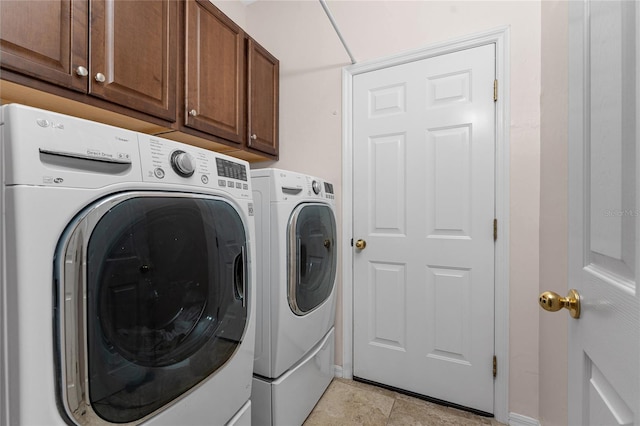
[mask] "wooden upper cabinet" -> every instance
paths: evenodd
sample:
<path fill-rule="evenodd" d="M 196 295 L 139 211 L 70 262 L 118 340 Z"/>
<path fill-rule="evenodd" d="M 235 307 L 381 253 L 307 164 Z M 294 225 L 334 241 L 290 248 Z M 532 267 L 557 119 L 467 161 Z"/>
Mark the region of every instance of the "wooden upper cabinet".
<path fill-rule="evenodd" d="M 216 8 L 208 0 L 186 1 L 185 50 L 185 126 L 210 134 L 234 143 L 243 144 L 245 139 L 245 66 L 244 31 Z"/>
<path fill-rule="evenodd" d="M 140 112 L 170 121 L 176 121 L 176 97 L 178 33 L 178 1 L 168 0 L 0 0 L 0 63 L 4 69 L 65 88 L 91 95 Z"/>
<path fill-rule="evenodd" d="M 234 151 L 251 159 L 278 158 L 278 132 L 279 62 L 208 0 L 0 0 L 0 66 L 4 72 L 0 77 L 14 85 L 28 87 L 31 93 L 15 93 L 8 101 L 29 103 L 37 108 L 52 104 L 39 92 L 45 92 L 131 118 L 130 125 L 139 127 L 139 122 L 152 123 L 166 133 L 173 129 L 177 140 Z M 82 115 L 72 103 L 61 106 L 59 112 Z"/>
<path fill-rule="evenodd" d="M 91 0 L 90 41 L 91 68 L 89 79 L 89 93 L 115 103 L 171 121 L 175 121 L 176 109 L 178 2 L 171 0 L 122 0 L 118 1 L 102 0 Z"/>
<path fill-rule="evenodd" d="M 87 35 L 88 21 L 88 0 L 53 0 L 45 1 L 1 0 L 0 5 L 0 60 L 3 68 L 60 86 L 83 92 L 87 91 L 87 78 L 76 74 L 77 66 L 88 68 L 88 39 Z"/>
<path fill-rule="evenodd" d="M 247 41 L 248 75 L 248 139 L 247 146 L 253 149 L 276 156 L 278 155 L 278 135 L 279 83 L 279 61 L 249 37 Z"/>

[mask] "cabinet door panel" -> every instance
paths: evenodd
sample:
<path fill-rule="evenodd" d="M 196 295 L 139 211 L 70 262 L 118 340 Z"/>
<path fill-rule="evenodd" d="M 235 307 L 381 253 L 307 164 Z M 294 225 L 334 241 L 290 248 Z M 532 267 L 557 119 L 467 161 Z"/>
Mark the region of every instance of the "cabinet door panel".
<path fill-rule="evenodd" d="M 170 0 L 96 0 L 91 2 L 91 70 L 89 92 L 93 95 L 130 108 L 173 121 L 175 117 L 177 46 L 177 30 L 178 2 Z"/>
<path fill-rule="evenodd" d="M 244 31 L 207 1 L 188 1 L 186 9 L 186 37 L 185 56 L 186 99 L 185 126 L 193 128 L 241 144 L 245 136 L 245 102 Z"/>
<path fill-rule="evenodd" d="M 46 0 L 42 1 L 2 0 L 0 4 L 0 62 L 3 68 L 34 77 L 54 84 L 84 92 L 87 90 L 87 77 L 79 76 L 75 73 L 75 68 L 79 66 L 88 67 L 87 0 Z"/>
<path fill-rule="evenodd" d="M 248 147 L 273 155 L 278 155 L 278 116 L 279 94 L 279 61 L 253 40 L 248 39 L 248 70 L 249 110 L 248 114 L 249 120 L 249 132 Z"/>

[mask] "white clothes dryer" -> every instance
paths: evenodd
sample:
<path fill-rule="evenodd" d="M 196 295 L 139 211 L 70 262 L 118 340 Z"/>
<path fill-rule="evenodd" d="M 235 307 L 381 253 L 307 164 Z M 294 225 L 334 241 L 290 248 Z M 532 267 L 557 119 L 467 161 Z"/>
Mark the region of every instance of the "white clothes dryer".
<path fill-rule="evenodd" d="M 248 162 L 168 140 L 19 105 L 7 105 L 0 108 L 1 162 L 3 181 L 0 199 L 3 209 L 0 308 L 0 425 L 65 424 L 141 424 L 157 425 L 250 424 L 250 390 L 255 338 L 255 316 L 254 225 Z"/>
<path fill-rule="evenodd" d="M 335 289 L 337 258 L 337 244 L 335 210 L 335 196 L 332 184 L 315 177 L 277 169 L 256 169 L 251 171 L 256 222 L 257 270 L 257 315 L 256 348 L 252 394 L 252 423 L 258 425 L 298 425 L 303 422 L 333 378 L 334 346 Z"/>

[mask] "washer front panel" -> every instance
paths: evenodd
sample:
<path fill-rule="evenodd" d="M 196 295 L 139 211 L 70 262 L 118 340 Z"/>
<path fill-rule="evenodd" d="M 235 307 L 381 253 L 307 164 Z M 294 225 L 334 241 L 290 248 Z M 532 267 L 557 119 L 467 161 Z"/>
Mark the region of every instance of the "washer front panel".
<path fill-rule="evenodd" d="M 211 196 L 174 193 L 125 193 L 107 198 L 87 210 L 72 224 L 59 245 L 58 258 L 62 261 L 55 276 L 60 288 L 59 298 L 61 351 L 60 364 L 64 381 L 61 385 L 62 402 L 69 417 L 80 424 L 88 424 L 98 420 L 114 423 L 138 422 L 165 406 L 216 371 L 228 361 L 241 343 L 248 324 L 247 304 L 245 299 L 247 234 L 242 220 L 235 208 L 223 199 Z"/>

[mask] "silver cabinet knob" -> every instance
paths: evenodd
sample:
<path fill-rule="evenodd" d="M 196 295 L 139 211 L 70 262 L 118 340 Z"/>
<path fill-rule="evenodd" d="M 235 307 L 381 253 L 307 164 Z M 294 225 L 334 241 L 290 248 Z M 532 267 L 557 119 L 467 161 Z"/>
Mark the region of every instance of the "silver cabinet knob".
<path fill-rule="evenodd" d="M 82 66 L 78 66 L 75 71 L 78 76 L 83 77 L 84 77 L 88 75 L 88 69 Z"/>
<path fill-rule="evenodd" d="M 253 134 L 249 137 L 253 140 L 256 140 L 257 139 L 257 135 L 255 134 Z"/>
<path fill-rule="evenodd" d="M 102 83 L 105 82 L 106 78 L 104 74 L 101 73 L 97 73 L 95 76 L 95 80 L 98 82 Z"/>
<path fill-rule="evenodd" d="M 197 111 L 195 109 L 192 109 L 189 111 L 189 115 L 193 117 L 197 116 Z"/>

